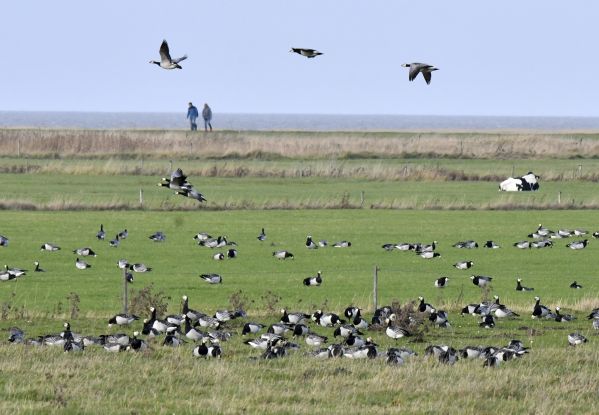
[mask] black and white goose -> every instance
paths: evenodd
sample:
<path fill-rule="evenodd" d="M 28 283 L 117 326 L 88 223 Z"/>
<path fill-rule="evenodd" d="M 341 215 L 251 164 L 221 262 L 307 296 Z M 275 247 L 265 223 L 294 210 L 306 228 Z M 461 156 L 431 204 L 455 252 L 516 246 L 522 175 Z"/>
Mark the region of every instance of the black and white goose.
<path fill-rule="evenodd" d="M 174 348 L 182 346 L 185 342 L 184 340 L 178 337 L 176 333 L 167 333 L 162 343 L 163 346 L 173 347 Z"/>
<path fill-rule="evenodd" d="M 450 324 L 448 320 L 448 316 L 446 311 L 442 310 L 440 310 L 432 309 L 430 314 L 429 317 L 429 321 L 432 321 L 431 322 L 439 327 L 444 328 L 450 327 Z"/>
<path fill-rule="evenodd" d="M 418 307 L 418 311 L 422 313 L 431 313 L 431 311 L 435 308 L 430 304 L 425 302 L 424 297 L 421 296 L 417 298 L 420 300 Z"/>
<path fill-rule="evenodd" d="M 494 319 L 492 315 L 488 314 L 488 315 L 483 316 L 481 321 L 479 324 L 480 327 L 487 329 L 495 327 L 495 323 Z"/>
<path fill-rule="evenodd" d="M 453 247 L 461 249 L 471 249 L 478 248 L 478 244 L 476 241 L 470 240 L 466 240 L 468 241 L 461 241 L 454 244 Z"/>
<path fill-rule="evenodd" d="M 67 340 L 66 340 L 63 346 L 64 351 L 67 352 L 79 352 L 83 351 L 85 347 L 83 342 L 77 342 L 70 339 L 69 339 Z"/>
<path fill-rule="evenodd" d="M 308 235 L 306 238 L 305 246 L 309 249 L 317 249 L 318 247 L 318 245 L 313 241 L 312 236 Z"/>
<path fill-rule="evenodd" d="M 576 282 L 578 281 L 575 281 L 571 283 L 569 287 L 573 289 L 580 289 L 584 287 Z"/>
<path fill-rule="evenodd" d="M 407 330 L 401 327 L 394 325 L 394 321 L 396 320 L 396 314 L 391 314 L 386 320 L 387 326 L 385 332 L 387 336 L 391 338 L 396 340 L 401 338 L 405 336 L 406 337 L 411 336 L 411 333 Z"/>
<path fill-rule="evenodd" d="M 157 318 L 157 311 L 155 307 L 150 307 L 151 315 L 150 319 L 148 320 L 148 324 L 151 324 L 151 328 L 159 332 L 160 333 L 166 333 L 169 328 L 169 324 L 166 320 L 162 320 Z"/>
<path fill-rule="evenodd" d="M 356 316 L 351 320 L 354 327 L 359 330 L 361 329 L 363 330 L 367 330 L 370 326 L 368 322 L 360 316 Z"/>
<path fill-rule="evenodd" d="M 395 248 L 401 251 L 404 251 L 415 250 L 415 245 L 410 243 L 400 243 L 395 245 Z"/>
<path fill-rule="evenodd" d="M 567 336 L 568 342 L 570 346 L 577 346 L 587 342 L 588 341 L 586 337 L 579 333 L 572 333 Z"/>
<path fill-rule="evenodd" d="M 208 328 L 218 329 L 220 327 L 221 323 L 217 318 L 211 316 L 205 315 L 203 315 L 198 318 L 198 323 L 201 327 Z"/>
<path fill-rule="evenodd" d="M 519 317 L 519 314 L 516 313 L 502 304 L 501 304 L 497 306 L 497 307 L 494 311 L 495 317 L 500 318 L 510 318 Z"/>
<path fill-rule="evenodd" d="M 490 284 L 493 278 L 488 276 L 477 275 L 473 275 L 470 277 L 474 285 L 476 285 L 482 288 Z"/>
<path fill-rule="evenodd" d="M 282 323 L 293 324 L 299 324 L 303 323 L 306 319 L 310 318 L 311 316 L 307 314 L 299 312 L 296 312 L 288 313 L 286 309 L 282 309 L 281 312 L 282 315 L 281 320 Z"/>
<path fill-rule="evenodd" d="M 178 168 L 171 173 L 170 178 L 163 177 L 161 182 L 157 186 L 168 188 L 175 191 L 182 190 L 187 187 L 189 187 L 192 185 L 187 181 L 187 177 L 182 171 L 182 169 Z"/>
<path fill-rule="evenodd" d="M 138 351 L 139 352 L 144 351 L 148 349 L 148 344 L 143 340 L 137 337 L 141 334 L 137 331 L 135 331 L 130 341 L 128 348 L 128 350 Z"/>
<path fill-rule="evenodd" d="M 117 234 L 120 240 L 126 239 L 128 236 L 128 231 L 129 230 L 125 229 Z"/>
<path fill-rule="evenodd" d="M 332 327 L 341 324 L 345 324 L 344 320 L 340 319 L 338 315 L 333 313 L 325 313 L 324 314 L 322 310 L 318 310 L 312 314 L 311 319 L 321 326 L 326 327 Z"/>
<path fill-rule="evenodd" d="M 96 238 L 99 240 L 104 240 L 106 234 L 104 230 L 103 224 L 100 225 L 100 229 L 96 234 Z"/>
<path fill-rule="evenodd" d="M 147 237 L 151 240 L 155 242 L 163 242 L 166 240 L 166 236 L 163 232 L 159 231 L 158 231 Z"/>
<path fill-rule="evenodd" d="M 207 336 L 207 334 L 200 331 L 191 325 L 191 319 L 186 315 L 188 314 L 183 314 L 182 316 L 185 322 L 183 335 L 184 333 L 185 337 L 191 340 L 196 341 L 202 340 L 203 338 Z"/>
<path fill-rule="evenodd" d="M 599 308 L 594 308 L 587 317 L 587 319 L 599 319 Z"/>
<path fill-rule="evenodd" d="M 578 241 L 574 241 L 566 245 L 568 247 L 573 250 L 578 250 L 583 249 L 587 246 L 588 242 L 588 240 L 586 239 L 584 240 Z"/>
<path fill-rule="evenodd" d="M 395 243 L 385 243 L 387 244 L 383 244 L 382 247 L 384 249 L 387 251 L 392 251 L 397 248 Z"/>
<path fill-rule="evenodd" d="M 292 47 L 289 52 L 291 52 L 299 54 L 308 58 L 313 58 L 317 56 L 324 54 L 314 49 L 304 48 L 294 48 Z"/>
<path fill-rule="evenodd" d="M 160 61 L 156 61 L 152 60 L 148 62 L 154 64 L 155 64 L 164 69 L 170 70 L 173 69 L 183 69 L 178 63 L 186 59 L 187 59 L 187 54 L 181 57 L 176 59 L 171 58 L 168 44 L 166 40 L 163 40 L 160 47 L 159 51 L 160 57 Z"/>
<path fill-rule="evenodd" d="M 420 256 L 421 257 L 425 259 L 431 259 L 436 258 L 441 256 L 441 254 L 433 251 L 426 251 L 419 254 Z"/>
<path fill-rule="evenodd" d="M 346 338 L 350 336 L 356 336 L 362 334 L 355 326 L 348 324 L 344 324 L 339 326 L 335 329 L 333 333 L 334 337 L 336 337 L 340 336 Z"/>
<path fill-rule="evenodd" d="M 321 271 L 318 271 L 316 276 L 305 278 L 302 283 L 306 286 L 320 286 L 322 282 L 322 278 Z"/>
<path fill-rule="evenodd" d="M 195 310 L 191 309 L 188 304 L 189 300 L 188 296 L 184 295 L 185 296 L 182 296 L 183 303 L 182 308 L 182 314 L 186 315 L 190 318 L 192 322 L 198 321 L 200 317 L 206 316 L 205 314 Z"/>
<path fill-rule="evenodd" d="M 40 263 L 37 261 L 35 261 L 34 264 L 35 265 L 34 272 L 45 272 L 45 269 L 43 269 L 40 267 Z"/>
<path fill-rule="evenodd" d="M 530 248 L 540 249 L 549 247 L 549 248 L 553 247 L 553 242 L 550 240 L 543 239 L 545 240 L 534 241 L 530 243 Z"/>
<path fill-rule="evenodd" d="M 533 318 L 539 318 L 546 317 L 551 311 L 549 308 L 541 304 L 540 303 L 540 297 L 536 296 L 538 297 L 535 297 L 535 304 L 533 308 L 532 317 Z"/>
<path fill-rule="evenodd" d="M 118 234 L 117 234 L 114 239 L 110 240 L 109 242 L 109 246 L 112 247 L 116 248 L 117 247 L 120 245 L 120 238 Z"/>
<path fill-rule="evenodd" d="M 82 260 L 81 260 L 78 258 L 76 258 L 75 265 L 77 269 L 84 270 L 91 267 L 91 265 Z"/>
<path fill-rule="evenodd" d="M 0 281 L 6 281 L 15 280 L 17 277 L 13 274 L 12 274 L 7 271 L 1 271 L 0 274 Z"/>
<path fill-rule="evenodd" d="M 352 243 L 348 241 L 342 240 L 344 241 L 336 242 L 337 243 L 333 244 L 333 247 L 340 248 L 344 248 L 353 246 L 352 245 Z"/>
<path fill-rule="evenodd" d="M 294 256 L 291 252 L 284 250 L 279 250 L 281 251 L 276 251 L 272 253 L 273 256 L 279 260 L 292 259 L 294 258 Z"/>
<path fill-rule="evenodd" d="M 434 286 L 438 288 L 443 288 L 447 286 L 449 279 L 449 277 L 441 277 L 437 279 L 436 279 L 434 283 Z"/>
<path fill-rule="evenodd" d="M 365 345 L 354 349 L 349 349 L 345 350 L 343 356 L 347 358 L 354 359 L 366 359 L 364 358 L 372 359 L 376 358 L 378 352 L 376 346 L 372 345 Z"/>
<path fill-rule="evenodd" d="M 526 287 L 521 285 L 522 279 L 520 278 L 517 279 L 517 283 L 516 290 L 519 291 L 524 291 L 528 292 L 530 291 L 534 291 L 534 288 L 530 287 Z"/>
<path fill-rule="evenodd" d="M 515 243 L 512 245 L 516 247 L 519 249 L 528 249 L 532 246 L 531 245 L 529 241 L 520 241 Z"/>
<path fill-rule="evenodd" d="M 80 248 L 73 250 L 73 253 L 78 255 L 81 256 L 91 256 L 95 257 L 97 256 L 96 254 L 91 248 L 87 247 L 82 247 L 84 248 Z"/>
<path fill-rule="evenodd" d="M 151 267 L 147 267 L 144 263 L 134 263 L 136 264 L 131 264 L 129 265 L 129 269 L 133 271 L 138 273 L 151 272 L 152 270 L 152 268 Z"/>
<path fill-rule="evenodd" d="M 203 280 L 209 283 L 210 284 L 218 284 L 222 283 L 222 276 L 218 274 L 212 273 L 210 274 L 201 274 L 200 277 Z"/>
<path fill-rule="evenodd" d="M 9 242 L 9 239 L 6 237 L 2 235 L 0 235 L 0 246 L 4 247 L 8 246 Z"/>
<path fill-rule="evenodd" d="M 242 335 L 244 336 L 248 334 L 255 334 L 259 332 L 264 326 L 264 325 L 257 323 L 249 322 L 244 324 L 242 331 Z"/>
<path fill-rule="evenodd" d="M 61 249 L 59 246 L 49 243 L 44 243 L 43 245 L 42 243 L 40 250 L 45 251 L 51 251 L 49 252 L 57 251 Z"/>
<path fill-rule="evenodd" d="M 119 259 L 117 263 L 118 268 L 123 269 L 128 268 L 129 264 L 128 260 L 126 259 Z"/>
<path fill-rule="evenodd" d="M 257 240 L 260 241 L 265 241 L 267 237 L 266 236 L 265 229 L 263 228 L 262 227 L 261 232 L 257 237 Z"/>
<path fill-rule="evenodd" d="M 462 261 L 455 263 L 453 266 L 457 269 L 461 270 L 465 270 L 471 268 L 474 264 L 474 262 L 472 261 Z"/>
<path fill-rule="evenodd" d="M 558 322 L 570 322 L 576 319 L 576 317 L 572 315 L 568 314 L 561 314 L 560 311 L 561 308 L 558 305 L 555 309 L 556 311 L 555 315 L 556 313 L 555 321 Z"/>
<path fill-rule="evenodd" d="M 26 275 L 27 270 L 14 267 L 9 267 L 9 266 L 5 264 L 4 267 L 6 272 L 18 278 L 19 277 Z"/>
<path fill-rule="evenodd" d="M 305 335 L 305 342 L 310 346 L 315 347 L 319 347 L 326 343 L 328 339 L 326 336 L 321 336 L 317 334 L 313 333 Z"/>
<path fill-rule="evenodd" d="M 139 317 L 135 315 L 131 314 L 127 314 L 121 313 L 123 314 L 118 314 L 112 317 L 108 320 L 108 324 L 110 328 L 113 324 L 119 325 L 128 325 L 139 319 Z"/>
<path fill-rule="evenodd" d="M 207 346 L 209 339 L 205 337 L 199 345 L 193 349 L 193 355 L 197 357 L 214 358 L 221 358 L 222 354 L 222 350 L 220 346 L 216 344 L 211 344 Z"/>
<path fill-rule="evenodd" d="M 344 315 L 347 319 L 351 319 L 362 316 L 361 315 L 361 309 L 355 306 L 348 306 L 344 311 Z"/>
<path fill-rule="evenodd" d="M 493 249 L 497 249 L 500 248 L 500 245 L 496 244 L 494 241 L 490 240 L 488 242 L 487 240 L 483 246 L 485 248 Z"/>
<path fill-rule="evenodd" d="M 463 359 L 477 359 L 481 357 L 483 347 L 479 346 L 467 346 L 463 348 L 458 350 L 458 351 L 460 355 Z"/>
<path fill-rule="evenodd" d="M 405 63 L 400 66 L 404 67 L 409 68 L 409 81 L 413 81 L 420 72 L 428 85 L 431 81 L 431 72 L 439 69 L 429 64 L 423 63 L 413 62 L 415 63 Z"/>
<path fill-rule="evenodd" d="M 193 239 L 198 241 L 198 242 L 207 240 L 212 239 L 212 236 L 206 232 L 198 232 L 193 238 Z"/>
<path fill-rule="evenodd" d="M 175 192 L 177 194 L 188 198 L 196 200 L 201 203 L 202 202 L 206 202 L 207 200 L 203 194 L 194 187 L 186 186 Z"/>
<path fill-rule="evenodd" d="M 288 332 L 293 330 L 293 325 L 292 325 L 288 323 L 273 323 L 268 327 L 267 332 L 267 333 L 271 334 L 275 334 L 281 336 Z"/>
<path fill-rule="evenodd" d="M 220 261 L 225 259 L 225 255 L 222 253 L 217 253 L 212 256 L 212 258 L 215 260 Z"/>

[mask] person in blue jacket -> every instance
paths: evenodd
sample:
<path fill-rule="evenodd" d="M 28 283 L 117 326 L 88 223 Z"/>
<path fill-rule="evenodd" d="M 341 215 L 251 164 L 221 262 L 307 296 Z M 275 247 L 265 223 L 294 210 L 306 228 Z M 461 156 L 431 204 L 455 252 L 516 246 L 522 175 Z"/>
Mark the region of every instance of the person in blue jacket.
<path fill-rule="evenodd" d="M 197 108 L 191 103 L 193 102 L 189 102 L 188 112 L 187 113 L 187 117 L 190 121 L 190 126 L 192 131 L 193 131 L 197 130 L 197 126 L 196 121 L 199 115 Z"/>

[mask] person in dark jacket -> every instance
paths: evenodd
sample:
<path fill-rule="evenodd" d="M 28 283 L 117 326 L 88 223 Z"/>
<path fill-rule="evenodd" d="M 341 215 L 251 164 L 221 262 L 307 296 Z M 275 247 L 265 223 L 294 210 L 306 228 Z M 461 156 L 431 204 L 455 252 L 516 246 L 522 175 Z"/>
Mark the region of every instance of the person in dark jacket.
<path fill-rule="evenodd" d="M 203 119 L 204 119 L 205 131 L 208 131 L 208 126 L 210 129 L 211 132 L 212 130 L 211 121 L 212 117 L 212 113 L 211 108 L 207 105 L 209 104 L 205 103 L 204 106 L 202 113 Z"/>
<path fill-rule="evenodd" d="M 187 113 L 187 117 L 190 121 L 190 126 L 192 131 L 193 131 L 197 130 L 197 126 L 196 121 L 199 115 L 197 108 L 191 103 L 193 102 L 189 102 L 188 112 Z"/>

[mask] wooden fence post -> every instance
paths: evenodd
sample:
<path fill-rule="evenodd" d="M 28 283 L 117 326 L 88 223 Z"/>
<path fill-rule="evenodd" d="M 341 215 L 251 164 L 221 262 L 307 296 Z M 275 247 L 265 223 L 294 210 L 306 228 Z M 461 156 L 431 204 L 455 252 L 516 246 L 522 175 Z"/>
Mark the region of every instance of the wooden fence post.
<path fill-rule="evenodd" d="M 375 265 L 374 268 L 374 273 L 373 277 L 374 281 L 373 291 L 373 295 L 374 309 L 376 310 L 378 307 L 378 273 L 379 269 L 377 265 Z"/>

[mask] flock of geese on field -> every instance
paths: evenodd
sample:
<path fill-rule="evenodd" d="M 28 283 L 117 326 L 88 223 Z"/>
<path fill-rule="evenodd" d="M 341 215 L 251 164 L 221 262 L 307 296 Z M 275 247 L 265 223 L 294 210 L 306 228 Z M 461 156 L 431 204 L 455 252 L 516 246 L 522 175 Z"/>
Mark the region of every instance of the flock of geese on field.
<path fill-rule="evenodd" d="M 260 336 L 244 341 L 247 346 L 261 351 L 260 356 L 265 359 L 280 358 L 300 348 L 301 338 L 311 350 L 308 354 L 317 358 L 334 358 L 341 357 L 353 359 L 384 357 L 389 364 L 400 364 L 417 353 L 405 347 L 392 347 L 383 352 L 373 339 L 373 334 L 384 331 L 387 337 L 396 340 L 418 333 L 419 327 L 426 323 L 439 328 L 451 327 L 448 313 L 428 303 L 420 296 L 412 309 L 387 306 L 376 309 L 370 321 L 365 319 L 360 308 L 353 306 L 347 307 L 342 315 L 318 310 L 311 313 L 281 311 L 281 320 L 273 324 L 245 322 L 241 331 L 241 336 L 256 335 L 266 329 Z M 10 329 L 9 342 L 40 346 L 61 346 L 67 352 L 81 351 L 90 346 L 99 345 L 109 352 L 147 350 L 150 343 L 176 348 L 187 343 L 197 344 L 192 352 L 195 357 L 219 357 L 223 354 L 221 346 L 236 334 L 230 321 L 248 317 L 243 310 L 219 310 L 214 313 L 199 312 L 189 307 L 189 298 L 184 295 L 181 313 L 160 317 L 153 306 L 139 331 L 133 331 L 132 337 L 125 333 L 86 336 L 73 332 L 69 323 L 64 323 L 64 331 L 28 339 L 22 330 L 16 327 Z M 442 363 L 454 364 L 458 359 L 482 358 L 485 366 L 496 366 L 505 361 L 521 357 L 528 352 L 520 340 L 513 340 L 506 346 L 470 346 L 458 349 L 445 345 L 430 345 L 424 354 L 437 358 Z M 519 318 L 518 314 L 501 302 L 497 295 L 494 300 L 464 305 L 461 313 L 480 317 L 479 328 L 494 329 L 497 320 Z M 515 243 L 516 248 L 523 249 L 541 248 L 553 246 L 552 240 L 587 235 L 587 231 L 581 229 L 552 231 L 540 225 L 529 237 L 535 240 Z M 236 243 L 228 241 L 226 236 L 213 237 L 207 233 L 201 232 L 193 236 L 199 245 L 213 249 L 228 247 L 226 254 L 213 255 L 214 260 L 238 257 Z M 426 259 L 438 258 L 436 241 L 430 244 L 412 243 L 388 243 L 381 246 L 387 251 L 412 251 Z M 532 310 L 532 317 L 566 324 L 577 318 L 573 315 L 561 313 L 560 307 L 555 307 L 555 311 L 544 305 L 537 295 Z M 133 281 L 132 272 L 140 273 L 149 272 L 153 269 L 142 263 L 132 263 L 122 258 L 117 264 L 124 272 L 129 282 Z M 75 266 L 83 271 L 91 266 L 79 257 L 93 257 L 97 255 L 89 246 L 72 250 L 77 257 Z M 108 320 L 108 325 L 129 326 L 141 319 L 131 314 L 116 314 Z M 8 281 L 24 277 L 28 270 L 6 266 L 0 273 L 0 281 Z M 304 246 L 309 250 L 326 248 L 330 245 L 324 240 L 316 242 L 308 235 Z M 471 275 L 472 283 L 480 287 L 485 287 L 492 283 L 492 276 Z M 587 338 L 578 332 L 567 335 L 568 345 L 575 346 L 587 342 Z M 305 278 L 302 283 L 307 286 L 320 286 L 323 282 L 322 272 L 318 271 L 317 275 Z M 199 278 L 211 284 L 221 284 L 223 280 L 219 274 L 201 274 Z M 110 247 L 116 247 L 129 236 L 126 229 L 117 233 L 115 239 L 109 242 Z M 453 247 L 459 249 L 475 249 L 479 246 L 476 241 L 458 241 Z M 313 330 L 314 326 L 332 328 L 334 341 L 329 343 L 330 336 L 319 335 Z M 591 311 L 587 318 L 592 321 L 592 327 L 599 331 L 599 308 Z M 588 244 L 587 239 L 568 243 L 567 247 L 573 250 L 584 249 Z M 468 260 L 453 264 L 457 269 L 466 270 L 474 266 L 474 262 Z M 273 256 L 282 260 L 294 257 L 289 251 L 274 251 Z M 52 252 L 60 251 L 60 247 L 50 243 L 43 243 L 40 250 Z M 167 240 L 163 232 L 156 232 L 148 237 L 156 243 Z M 442 277 L 434 281 L 435 287 L 442 288 L 448 285 L 449 277 Z M 535 288 L 522 286 L 522 279 L 517 278 L 516 291 L 529 292 Z M 341 241 L 331 245 L 340 248 L 349 248 L 353 245 L 348 241 Z M 259 244 L 268 239 L 263 228 L 256 238 Z M 102 225 L 96 235 L 97 240 L 105 240 L 106 234 Z M 490 249 L 499 249 L 500 245 L 488 240 L 483 246 Z M 9 238 L 0 235 L 0 247 L 9 246 Z M 45 272 L 36 260 L 34 272 Z M 570 287 L 582 288 L 575 281 Z M 176 171 L 173 175 L 179 177 L 186 177 Z M 593 232 L 593 237 L 598 238 L 599 232 Z"/>

